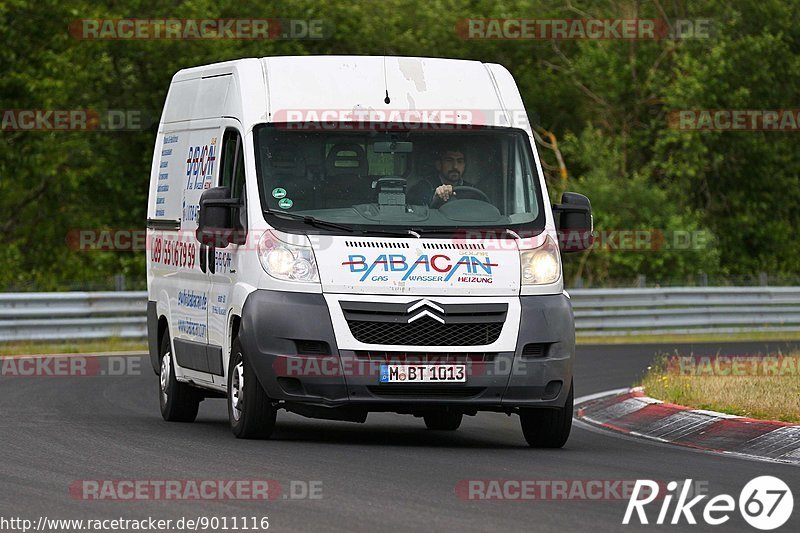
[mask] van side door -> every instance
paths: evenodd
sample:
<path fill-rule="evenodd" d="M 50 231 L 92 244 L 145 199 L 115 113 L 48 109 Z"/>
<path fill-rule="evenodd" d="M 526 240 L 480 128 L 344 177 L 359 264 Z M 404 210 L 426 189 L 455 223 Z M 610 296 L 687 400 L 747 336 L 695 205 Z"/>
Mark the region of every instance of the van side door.
<path fill-rule="evenodd" d="M 213 367 L 214 383 L 223 386 L 227 384 L 227 363 L 230 350 L 231 296 L 236 283 L 239 269 L 238 262 L 240 250 L 248 246 L 231 243 L 224 247 L 208 248 L 208 269 L 210 281 L 210 298 L 208 310 L 209 338 L 208 356 L 209 364 Z M 241 123 L 232 119 L 224 119 L 221 149 L 221 164 L 217 186 L 230 187 L 231 198 L 240 198 L 239 207 L 232 210 L 231 218 L 237 231 L 247 232 L 247 219 L 245 189 L 244 185 L 245 181 L 244 137 L 241 131 Z"/>
<path fill-rule="evenodd" d="M 220 123 L 219 119 L 192 120 L 180 135 L 179 145 L 182 149 L 183 155 L 180 161 L 182 180 L 181 189 L 181 227 L 179 243 L 164 242 L 164 253 L 167 261 L 175 267 L 169 280 L 170 320 L 176 359 L 181 375 L 197 383 L 213 383 L 213 369 L 209 367 L 207 355 L 208 335 L 209 275 L 203 263 L 205 251 L 195 237 L 200 197 L 204 191 L 212 186 L 217 175 Z"/>

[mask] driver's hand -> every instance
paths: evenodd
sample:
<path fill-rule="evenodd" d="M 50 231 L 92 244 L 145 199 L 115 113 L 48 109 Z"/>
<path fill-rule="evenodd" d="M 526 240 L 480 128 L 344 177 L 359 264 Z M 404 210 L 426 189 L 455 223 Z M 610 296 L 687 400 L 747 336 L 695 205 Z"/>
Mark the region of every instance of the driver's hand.
<path fill-rule="evenodd" d="M 448 201 L 451 197 L 456 195 L 456 193 L 453 189 L 453 185 L 442 185 L 437 187 L 435 191 L 435 195 L 442 199 L 444 202 Z"/>

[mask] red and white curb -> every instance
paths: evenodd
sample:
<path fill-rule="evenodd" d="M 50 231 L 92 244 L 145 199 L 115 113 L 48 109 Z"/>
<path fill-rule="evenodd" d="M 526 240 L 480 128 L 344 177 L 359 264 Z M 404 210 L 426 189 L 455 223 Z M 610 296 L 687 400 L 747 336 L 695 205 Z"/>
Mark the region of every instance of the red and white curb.
<path fill-rule="evenodd" d="M 800 465 L 800 425 L 773 421 L 758 420 L 710 411 L 692 409 L 647 397 L 641 388 L 617 390 L 577 399 L 575 418 L 586 423 L 637 437 L 719 453 L 742 456 L 777 462 Z"/>

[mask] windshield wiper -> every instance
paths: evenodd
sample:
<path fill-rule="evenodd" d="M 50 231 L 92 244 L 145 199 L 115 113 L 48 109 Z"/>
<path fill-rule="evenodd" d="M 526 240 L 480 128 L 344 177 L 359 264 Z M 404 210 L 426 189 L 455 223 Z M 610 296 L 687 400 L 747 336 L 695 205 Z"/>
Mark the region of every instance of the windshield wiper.
<path fill-rule="evenodd" d="M 453 234 L 463 230 L 467 232 L 471 231 L 484 232 L 502 235 L 507 235 L 516 239 L 522 238 L 517 233 L 510 229 L 501 227 L 493 228 L 488 227 L 480 228 L 461 228 L 457 227 L 449 228 L 438 228 L 428 229 L 416 227 L 412 229 L 422 235 L 441 234 Z"/>
<path fill-rule="evenodd" d="M 460 230 L 460 228 L 456 227 L 449 229 L 444 228 L 434 229 L 427 229 L 416 227 L 412 229 L 416 233 L 420 235 L 433 234 L 449 234 L 454 233 Z"/>
<path fill-rule="evenodd" d="M 311 216 L 284 212 L 279 212 L 268 210 L 264 210 L 264 214 L 269 214 L 280 217 L 281 216 L 287 217 L 293 219 L 300 220 L 309 225 L 316 227 L 325 227 L 350 232 L 354 232 L 355 230 L 347 226 L 321 220 Z"/>
<path fill-rule="evenodd" d="M 283 216 L 288 218 L 300 220 L 309 225 L 316 227 L 324 227 L 346 231 L 351 233 L 356 232 L 365 235 L 374 234 L 391 235 L 401 237 L 405 237 L 412 236 L 419 239 L 421 230 L 415 229 L 393 230 L 377 228 L 361 229 L 355 229 L 344 225 L 326 221 L 311 216 L 285 212 L 280 212 L 268 210 L 262 210 L 266 214 L 270 214 L 278 217 Z"/>
<path fill-rule="evenodd" d="M 268 210 L 264 210 L 264 212 L 278 217 L 283 216 L 288 218 L 300 220 L 309 225 L 316 227 L 321 227 L 341 230 L 346 231 L 351 233 L 356 232 L 366 235 L 373 233 L 406 237 L 410 235 L 419 238 L 419 233 L 411 230 L 398 231 L 394 230 L 377 229 L 365 229 L 359 230 L 343 225 L 318 219 L 311 216 L 285 212 L 279 212 Z"/>
<path fill-rule="evenodd" d="M 412 236 L 416 238 L 420 238 L 420 234 L 416 231 L 410 229 L 400 230 L 395 230 L 379 229 L 365 229 L 361 231 L 365 234 L 374 233 L 404 237 Z"/>

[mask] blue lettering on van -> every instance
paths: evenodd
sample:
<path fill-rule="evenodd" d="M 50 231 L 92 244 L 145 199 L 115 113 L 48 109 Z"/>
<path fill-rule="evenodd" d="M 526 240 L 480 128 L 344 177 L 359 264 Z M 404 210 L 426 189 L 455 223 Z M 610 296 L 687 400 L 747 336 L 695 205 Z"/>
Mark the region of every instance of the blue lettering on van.
<path fill-rule="evenodd" d="M 160 168 L 167 168 L 168 166 L 168 161 L 161 161 L 160 164 Z"/>
<path fill-rule="evenodd" d="M 198 217 L 199 213 L 199 203 L 190 204 L 186 205 L 186 201 L 184 198 L 182 208 L 182 221 L 196 221 Z"/>
<path fill-rule="evenodd" d="M 164 138 L 164 140 L 163 144 L 173 144 L 178 142 L 179 137 L 176 135 L 169 135 Z"/>
<path fill-rule="evenodd" d="M 385 272 L 404 272 L 401 281 L 448 281 L 460 271 L 469 274 L 492 277 L 493 267 L 497 267 L 498 263 L 492 263 L 488 256 L 481 258 L 470 255 L 463 255 L 455 261 L 446 255 L 440 254 L 430 256 L 426 254 L 418 256 L 412 260 L 401 254 L 382 254 L 369 262 L 364 255 L 355 254 L 348 256 L 348 261 L 342 262 L 342 266 L 348 266 L 350 272 L 363 274 L 359 281 L 365 281 L 374 271 Z M 435 273 L 431 276 L 411 276 L 415 273 Z M 381 278 L 372 278 L 377 281 Z"/>
<path fill-rule="evenodd" d="M 161 180 L 166 180 L 169 178 L 169 174 L 167 173 L 160 173 L 158 179 Z"/>
<path fill-rule="evenodd" d="M 232 252 L 215 251 L 215 265 L 217 271 L 228 271 L 230 268 L 232 260 Z"/>
<path fill-rule="evenodd" d="M 157 197 L 156 200 L 156 204 L 158 205 L 165 204 L 165 198 L 163 197 Z"/>
<path fill-rule="evenodd" d="M 155 216 L 164 216 L 165 214 L 165 213 L 164 209 L 157 209 L 155 214 L 157 215 Z"/>
<path fill-rule="evenodd" d="M 167 184 L 163 184 L 165 185 L 159 185 L 157 188 L 157 192 L 168 192 L 169 190 L 169 185 Z"/>
<path fill-rule="evenodd" d="M 172 155 L 172 149 L 170 148 L 166 149 L 163 149 L 162 152 L 162 157 L 168 156 Z"/>
<path fill-rule="evenodd" d="M 197 337 L 205 337 L 207 328 L 206 324 L 187 319 L 178 319 L 178 328 L 179 332 L 192 336 Z"/>
<path fill-rule="evenodd" d="M 206 310 L 208 302 L 205 292 L 197 293 L 191 290 L 180 290 L 178 294 L 178 305 L 184 307 L 202 310 Z"/>
<path fill-rule="evenodd" d="M 210 179 L 213 174 L 216 157 L 216 144 L 209 145 L 189 147 L 186 163 L 186 175 L 187 179 L 186 190 L 194 190 L 203 189 L 206 178 Z"/>

